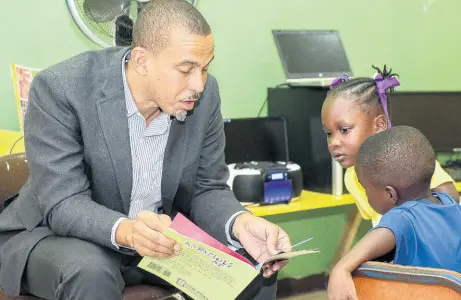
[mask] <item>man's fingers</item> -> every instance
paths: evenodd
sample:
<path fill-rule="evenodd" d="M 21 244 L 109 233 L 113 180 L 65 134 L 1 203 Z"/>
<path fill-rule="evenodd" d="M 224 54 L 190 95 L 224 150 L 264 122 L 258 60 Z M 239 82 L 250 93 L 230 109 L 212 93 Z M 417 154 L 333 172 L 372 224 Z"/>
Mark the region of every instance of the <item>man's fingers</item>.
<path fill-rule="evenodd" d="M 268 278 L 272 276 L 275 272 L 274 273 L 270 267 L 269 267 L 265 269 L 263 273 L 263 276 L 266 278 Z"/>
<path fill-rule="evenodd" d="M 283 231 L 280 227 L 276 226 L 271 226 L 266 229 L 266 238 L 267 236 L 266 244 L 267 250 L 270 256 L 275 255 L 281 252 L 291 252 L 291 245 L 290 240 L 288 236 L 285 231 Z"/>
<path fill-rule="evenodd" d="M 155 228 L 167 227 L 164 225 L 172 222 L 168 217 L 163 217 L 159 218 L 157 214 L 149 212 L 143 212 L 138 215 L 138 219 L 133 226 L 133 239 L 135 248 L 142 247 L 146 248 L 150 251 L 157 253 L 163 253 L 167 255 L 171 255 L 175 252 L 179 252 L 180 246 L 175 241 L 168 238 L 160 231 Z"/>
<path fill-rule="evenodd" d="M 279 252 L 290 252 L 292 251 L 291 244 L 290 240 L 288 236 L 284 231 L 280 229 L 278 234 L 279 238 L 277 247 L 279 250 Z"/>
<path fill-rule="evenodd" d="M 165 214 L 162 214 L 158 215 L 159 220 L 168 228 L 171 225 L 172 221 L 170 217 L 171 216 L 169 216 Z"/>
<path fill-rule="evenodd" d="M 166 223 L 165 217 L 162 217 L 162 220 L 161 220 L 158 214 L 155 213 L 151 211 L 143 211 L 138 214 L 137 220 L 141 221 L 143 223 L 151 229 L 159 232 L 163 232 L 168 228 L 171 223 L 171 220 L 170 221 L 167 225 L 161 221 L 165 221 Z"/>
<path fill-rule="evenodd" d="M 160 232 L 153 230 L 146 225 L 142 223 L 141 223 L 133 225 L 136 227 L 136 233 L 152 243 L 159 244 L 167 248 L 173 249 L 173 248 L 176 243 L 175 241 L 170 239 L 165 236 Z"/>
<path fill-rule="evenodd" d="M 266 230 L 266 238 L 267 236 L 266 245 L 268 253 L 270 256 L 278 254 L 279 251 L 276 249 L 278 249 L 279 229 L 277 226 L 269 226 Z"/>
<path fill-rule="evenodd" d="M 172 256 L 161 252 L 159 252 L 151 250 L 148 248 L 141 246 L 140 246 L 136 248 L 137 253 L 141 256 L 146 256 L 160 258 L 166 258 L 170 256 Z"/>
<path fill-rule="evenodd" d="M 264 264 L 262 267 L 263 272 L 263 276 L 267 278 L 273 275 L 274 274 L 286 265 L 288 264 L 288 260 L 281 260 L 283 261 L 278 261 L 270 263 Z"/>
<path fill-rule="evenodd" d="M 149 251 L 157 253 L 161 253 L 167 256 L 170 256 L 174 254 L 174 252 L 173 247 L 166 247 L 161 244 L 158 244 L 151 241 L 141 236 L 137 236 L 136 238 L 135 236 L 135 243 L 136 247 L 148 249 Z"/>
<path fill-rule="evenodd" d="M 281 260 L 283 261 L 279 261 L 275 263 L 271 266 L 272 271 L 275 272 L 279 271 L 281 269 L 288 264 L 288 260 Z"/>

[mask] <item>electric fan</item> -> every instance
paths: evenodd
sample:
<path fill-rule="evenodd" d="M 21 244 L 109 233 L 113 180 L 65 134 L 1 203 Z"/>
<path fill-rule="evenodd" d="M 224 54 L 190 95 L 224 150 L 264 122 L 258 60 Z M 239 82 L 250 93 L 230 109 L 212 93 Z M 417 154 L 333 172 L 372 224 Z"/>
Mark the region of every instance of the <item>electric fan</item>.
<path fill-rule="evenodd" d="M 81 31 L 92 41 L 101 47 L 118 46 L 127 46 L 131 44 L 132 36 L 132 31 L 133 25 L 136 20 L 138 13 L 149 0 L 66 0 L 68 8 L 73 19 Z M 198 0 L 186 0 L 195 6 Z"/>

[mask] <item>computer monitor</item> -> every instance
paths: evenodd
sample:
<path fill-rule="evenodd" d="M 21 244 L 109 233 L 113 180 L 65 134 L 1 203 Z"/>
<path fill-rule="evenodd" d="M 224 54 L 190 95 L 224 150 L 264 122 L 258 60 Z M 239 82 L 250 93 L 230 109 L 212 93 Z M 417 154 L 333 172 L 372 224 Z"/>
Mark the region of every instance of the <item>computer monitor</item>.
<path fill-rule="evenodd" d="M 406 125 L 414 127 L 421 131 L 427 138 L 433 147 L 435 151 L 444 152 L 461 151 L 461 92 L 394 92 L 388 94 L 390 105 L 390 118 L 393 126 L 402 125 Z"/>
<path fill-rule="evenodd" d="M 331 193 L 332 189 L 332 160 L 327 145 L 327 139 L 322 127 L 321 116 L 322 105 L 326 96 L 327 90 L 323 89 L 308 87 L 301 87 L 299 88 L 268 88 L 268 115 L 275 117 L 282 117 L 286 119 L 290 161 L 300 166 L 303 173 L 303 185 L 305 189 L 312 191 L 324 193 Z"/>
<path fill-rule="evenodd" d="M 344 49 L 341 40 L 339 32 L 334 30 L 272 30 L 280 58 L 282 62 L 287 80 L 321 78 L 334 78 L 346 74 L 352 77 L 352 72 Z"/>
<path fill-rule="evenodd" d="M 229 119 L 224 119 L 224 130 L 226 138 L 225 153 L 225 160 L 227 164 L 256 161 L 285 162 L 289 162 L 288 151 L 288 145 L 286 131 L 286 123 L 284 118 L 280 117 L 263 117 L 259 118 L 251 118 Z"/>

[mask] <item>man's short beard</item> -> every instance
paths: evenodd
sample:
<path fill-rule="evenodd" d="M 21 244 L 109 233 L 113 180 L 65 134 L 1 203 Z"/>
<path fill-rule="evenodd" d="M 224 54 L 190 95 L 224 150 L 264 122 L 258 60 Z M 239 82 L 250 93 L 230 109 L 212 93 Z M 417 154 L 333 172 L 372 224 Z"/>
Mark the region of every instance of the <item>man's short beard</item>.
<path fill-rule="evenodd" d="M 185 110 L 179 110 L 181 111 L 177 111 L 174 116 L 175 116 L 176 119 L 180 122 L 184 122 L 186 120 L 187 116 L 187 111 Z"/>

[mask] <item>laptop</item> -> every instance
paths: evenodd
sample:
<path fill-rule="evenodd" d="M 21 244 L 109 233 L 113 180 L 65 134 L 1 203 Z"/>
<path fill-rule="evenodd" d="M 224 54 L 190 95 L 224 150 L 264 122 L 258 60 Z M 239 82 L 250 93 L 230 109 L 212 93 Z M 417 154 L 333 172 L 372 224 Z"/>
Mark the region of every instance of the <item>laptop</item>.
<path fill-rule="evenodd" d="M 330 85 L 334 79 L 344 74 L 352 77 L 352 72 L 344 49 L 340 37 L 339 32 L 334 30 L 272 30 L 280 58 L 282 62 L 286 77 L 286 83 L 293 86 L 317 86 L 321 87 Z"/>

